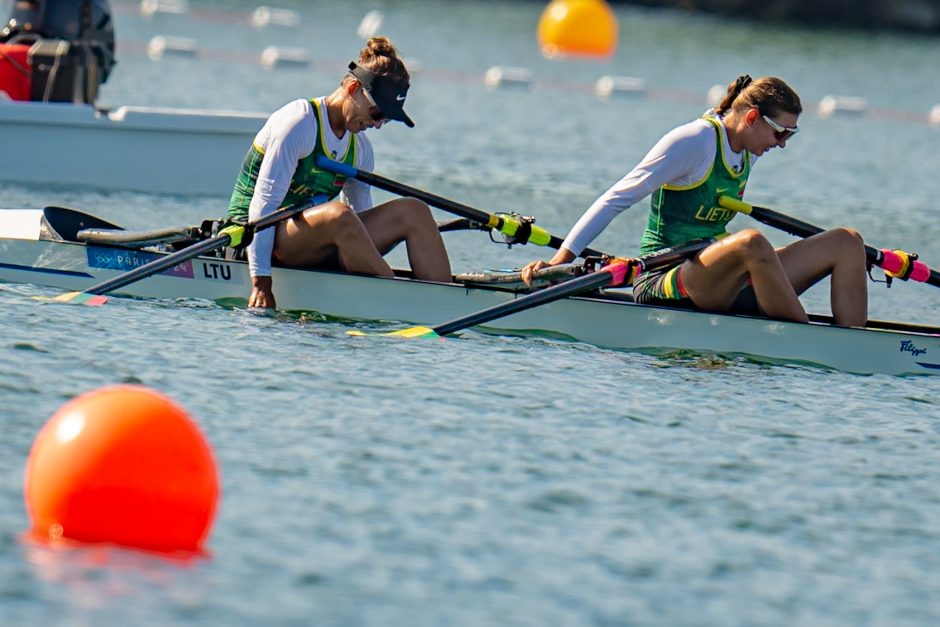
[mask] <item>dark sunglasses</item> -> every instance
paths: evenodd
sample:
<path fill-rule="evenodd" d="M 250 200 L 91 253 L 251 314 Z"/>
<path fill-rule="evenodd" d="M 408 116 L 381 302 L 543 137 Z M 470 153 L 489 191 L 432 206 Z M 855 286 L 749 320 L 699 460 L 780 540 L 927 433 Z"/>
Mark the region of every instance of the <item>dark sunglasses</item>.
<path fill-rule="evenodd" d="M 366 87 L 360 83 L 361 91 L 370 105 L 369 114 L 374 122 L 380 122 L 388 120 L 387 116 L 384 115 L 371 95 Z"/>

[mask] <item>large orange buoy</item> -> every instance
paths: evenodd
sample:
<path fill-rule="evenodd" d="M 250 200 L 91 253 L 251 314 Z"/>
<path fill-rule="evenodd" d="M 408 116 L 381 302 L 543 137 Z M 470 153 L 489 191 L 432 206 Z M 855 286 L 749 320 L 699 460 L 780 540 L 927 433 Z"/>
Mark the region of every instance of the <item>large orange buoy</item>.
<path fill-rule="evenodd" d="M 107 387 L 79 396 L 60 408 L 37 435 L 27 462 L 25 477 L 25 501 L 32 523 L 32 534 L 41 539 L 54 540 L 62 538 L 83 542 L 103 542 L 161 552 L 200 551 L 213 522 L 219 495 L 218 474 L 210 447 L 187 413 L 168 397 L 142 386 L 121 385 Z"/>
<path fill-rule="evenodd" d="M 616 17 L 607 3 L 603 0 L 552 0 L 543 12 L 538 25 L 538 40 L 543 55 L 550 58 L 573 56 L 600 58 L 609 58 L 615 52 L 618 38 L 618 26 Z"/>

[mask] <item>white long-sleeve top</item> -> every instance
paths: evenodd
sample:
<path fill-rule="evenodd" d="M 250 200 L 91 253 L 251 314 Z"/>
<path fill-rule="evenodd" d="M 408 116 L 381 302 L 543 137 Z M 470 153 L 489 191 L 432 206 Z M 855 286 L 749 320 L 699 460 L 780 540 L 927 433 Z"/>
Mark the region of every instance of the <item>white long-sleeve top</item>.
<path fill-rule="evenodd" d="M 324 97 L 314 100 L 325 127 L 321 133 L 310 101 L 303 99 L 294 100 L 273 113 L 254 139 L 255 147 L 264 154 L 259 170 L 257 180 L 249 207 L 249 219 L 253 221 L 278 209 L 286 196 L 299 162 L 313 153 L 316 141 L 322 141 L 325 154 L 334 158 L 345 155 L 353 133 L 347 132 L 337 139 L 329 124 L 329 116 Z M 269 276 L 276 229 L 270 228 L 257 232 L 247 251 L 250 272 L 251 276 Z M 338 198 L 358 213 L 372 207 L 371 187 L 353 178 L 348 178 Z M 370 171 L 374 169 L 374 154 L 372 144 L 364 133 L 359 132 L 355 168 Z"/>
<path fill-rule="evenodd" d="M 717 146 L 714 127 L 706 119 L 700 118 L 672 130 L 662 137 L 635 167 L 597 199 L 572 227 L 563 243 L 563 247 L 578 256 L 610 223 L 619 214 L 665 185 L 680 186 L 691 186 L 702 182 L 707 176 L 716 156 Z M 744 163 L 744 155 L 731 150 L 725 127 L 721 123 L 720 128 L 725 158 L 731 161 L 726 165 L 739 172 Z M 710 110 L 705 114 L 716 118 L 714 112 Z M 752 166 L 758 157 L 751 155 Z"/>

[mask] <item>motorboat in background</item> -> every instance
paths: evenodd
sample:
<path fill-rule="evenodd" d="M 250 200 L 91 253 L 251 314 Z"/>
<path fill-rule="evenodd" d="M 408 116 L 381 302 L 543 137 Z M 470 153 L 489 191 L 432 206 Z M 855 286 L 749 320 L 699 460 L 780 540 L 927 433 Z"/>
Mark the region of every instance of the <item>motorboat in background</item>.
<path fill-rule="evenodd" d="M 89 104 L 47 103 L 0 101 L 0 135 L 3 147 L 0 151 L 0 180 L 138 191 L 152 193 L 193 194 L 224 196 L 230 195 L 245 152 L 265 120 L 265 116 L 230 112 L 123 106 L 111 111 L 100 110 Z"/>
<path fill-rule="evenodd" d="M 113 25 L 108 0 L 16 0 L 9 20 L 0 30 L 0 180 L 177 194 L 229 195 L 246 149 L 265 120 L 265 115 L 237 112 L 177 109 L 125 105 L 108 111 L 94 106 L 98 91 L 115 66 Z"/>

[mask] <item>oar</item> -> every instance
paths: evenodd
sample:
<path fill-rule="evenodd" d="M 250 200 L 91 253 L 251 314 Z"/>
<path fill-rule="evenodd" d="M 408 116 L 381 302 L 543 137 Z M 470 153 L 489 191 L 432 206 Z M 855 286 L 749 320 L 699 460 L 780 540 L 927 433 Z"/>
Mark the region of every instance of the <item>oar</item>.
<path fill-rule="evenodd" d="M 512 243 L 524 244 L 529 243 L 559 249 L 564 240 L 552 235 L 542 228 L 534 225 L 529 221 L 519 220 L 511 216 L 491 214 L 387 178 L 319 155 L 316 160 L 316 167 L 351 178 L 355 178 L 377 188 L 403 196 L 416 198 L 430 205 L 484 225 L 489 229 L 494 229 L 513 239 Z M 580 256 L 611 256 L 586 247 Z"/>
<path fill-rule="evenodd" d="M 391 336 L 400 336 L 410 338 L 441 337 L 474 326 L 600 287 L 629 285 L 640 272 L 646 271 L 674 264 L 694 255 L 712 243 L 714 239 L 702 239 L 693 241 L 679 247 L 666 249 L 650 255 L 628 259 L 617 258 L 595 272 L 576 278 L 558 285 L 541 290 L 502 304 L 496 305 L 432 327 L 418 326 L 384 334 Z M 349 335 L 366 335 L 361 332 L 350 331 Z"/>
<path fill-rule="evenodd" d="M 307 209 L 325 201 L 325 197 L 317 196 L 309 201 L 282 208 L 245 225 L 231 225 L 223 229 L 215 236 L 150 262 L 118 276 L 95 285 L 81 292 L 69 292 L 51 299 L 56 301 L 77 303 L 89 305 L 102 305 L 108 300 L 102 295 L 163 271 L 205 253 L 227 246 L 239 246 L 247 234 L 267 228 L 301 213 Z"/>
<path fill-rule="evenodd" d="M 865 251 L 868 262 L 882 268 L 891 276 L 905 280 L 910 279 L 940 287 L 940 272 L 931 269 L 914 255 L 901 250 L 878 249 L 865 244 Z M 823 232 L 822 228 L 768 208 L 753 205 L 729 196 L 720 196 L 719 205 L 727 209 L 746 214 L 763 223 L 799 237 L 805 238 Z"/>

